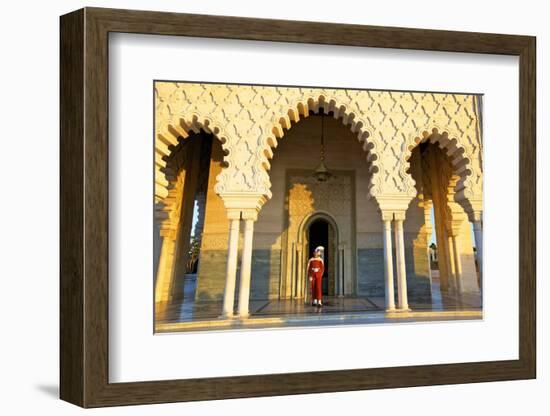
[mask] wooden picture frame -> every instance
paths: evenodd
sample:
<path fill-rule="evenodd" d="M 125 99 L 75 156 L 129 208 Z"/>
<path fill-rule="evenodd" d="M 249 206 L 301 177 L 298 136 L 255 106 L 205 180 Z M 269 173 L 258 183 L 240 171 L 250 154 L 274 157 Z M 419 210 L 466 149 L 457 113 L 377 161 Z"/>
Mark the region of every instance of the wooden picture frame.
<path fill-rule="evenodd" d="M 536 378 L 536 152 L 535 148 L 536 108 L 536 41 L 534 37 L 524 36 L 292 21 L 92 8 L 86 8 L 62 16 L 60 22 L 61 105 L 60 202 L 60 398 L 83 407 L 92 407 L 312 393 Z M 108 377 L 108 111 L 108 36 L 110 32 L 305 43 L 509 55 L 518 56 L 520 69 L 519 91 L 520 139 L 518 144 L 520 167 L 519 194 L 519 359 L 515 360 L 296 373 L 121 383 L 110 383 Z"/>

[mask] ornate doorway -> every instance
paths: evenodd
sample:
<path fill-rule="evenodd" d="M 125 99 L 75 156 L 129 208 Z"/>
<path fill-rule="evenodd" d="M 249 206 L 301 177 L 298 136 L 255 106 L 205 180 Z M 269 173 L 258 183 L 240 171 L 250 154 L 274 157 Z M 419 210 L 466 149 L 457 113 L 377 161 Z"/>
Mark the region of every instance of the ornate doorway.
<path fill-rule="evenodd" d="M 348 171 L 334 171 L 335 175 L 329 182 L 319 183 L 310 171 L 294 170 L 287 173 L 287 226 L 285 231 L 283 255 L 284 263 L 281 282 L 281 298 L 292 298 L 307 299 L 309 284 L 306 273 L 307 263 L 312 254 L 315 242 L 310 245 L 310 239 L 320 238 L 318 245 L 323 245 L 328 254 L 328 264 L 324 292 L 329 295 L 339 295 L 352 296 L 356 294 L 355 268 L 357 259 L 355 253 L 355 215 L 353 207 L 355 202 L 355 185 L 353 173 Z M 315 232 L 316 227 L 324 227 L 325 231 Z M 313 224 L 322 219 L 326 225 Z M 313 233 L 310 237 L 310 227 L 313 227 Z"/>
<path fill-rule="evenodd" d="M 325 266 L 325 273 L 322 282 L 322 289 L 323 295 L 334 295 L 336 290 L 335 285 L 335 271 L 333 266 L 336 262 L 337 254 L 335 250 L 336 246 L 334 243 L 335 233 L 329 222 L 323 218 L 318 218 L 310 224 L 308 232 L 308 258 L 312 257 L 315 249 L 320 246 L 323 247 L 323 258 Z"/>
<path fill-rule="evenodd" d="M 298 268 L 299 272 L 296 277 L 296 297 L 304 298 L 307 303 L 310 296 L 309 289 L 309 283 L 307 273 L 307 265 L 309 258 L 311 258 L 316 247 L 321 246 L 324 248 L 323 257 L 325 264 L 325 273 L 323 277 L 322 285 L 323 295 L 333 296 L 339 294 L 341 285 L 338 265 L 341 261 L 341 253 L 338 252 L 338 227 L 335 221 L 329 214 L 322 212 L 317 212 L 305 219 L 299 231 L 299 240 L 302 244 L 299 244 Z"/>

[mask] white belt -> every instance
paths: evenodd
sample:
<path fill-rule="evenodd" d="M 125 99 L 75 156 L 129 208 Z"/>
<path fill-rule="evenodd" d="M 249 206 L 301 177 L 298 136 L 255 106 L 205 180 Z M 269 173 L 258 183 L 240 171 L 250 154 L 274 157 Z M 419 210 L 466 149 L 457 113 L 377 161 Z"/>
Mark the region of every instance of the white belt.
<path fill-rule="evenodd" d="M 319 268 L 313 268 L 311 269 L 315 272 L 317 272 L 321 269 Z"/>

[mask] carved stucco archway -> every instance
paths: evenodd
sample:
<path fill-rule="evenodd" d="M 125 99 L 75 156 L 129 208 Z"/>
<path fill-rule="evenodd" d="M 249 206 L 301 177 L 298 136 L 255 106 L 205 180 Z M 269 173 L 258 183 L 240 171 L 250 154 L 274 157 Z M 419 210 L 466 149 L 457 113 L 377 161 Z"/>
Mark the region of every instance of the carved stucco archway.
<path fill-rule="evenodd" d="M 440 133 L 442 141 L 448 145 L 447 150 L 452 152 L 453 146 L 462 148 L 469 165 L 470 175 L 466 175 L 457 194 L 457 200 L 473 201 L 479 206 L 481 199 L 481 146 L 479 114 L 475 95 L 317 88 L 280 87 L 220 84 L 201 84 L 170 82 L 157 82 L 155 86 L 156 104 L 156 151 L 157 174 L 161 176 L 156 185 L 156 201 L 161 201 L 168 196 L 167 180 L 163 180 L 163 160 L 179 137 L 184 137 L 191 131 L 204 130 L 213 134 L 223 143 L 225 167 L 217 178 L 216 192 L 222 196 L 226 194 L 259 195 L 270 198 L 269 162 L 279 139 L 284 136 L 284 131 L 311 111 L 318 112 L 320 107 L 330 111 L 354 132 L 362 143 L 372 174 L 369 193 L 382 206 L 384 201 L 396 201 L 405 206 L 416 194 L 414 182 L 407 171 L 411 149 L 435 126 Z"/>
<path fill-rule="evenodd" d="M 427 128 L 418 129 L 415 133 L 410 136 L 406 146 L 406 150 L 403 154 L 401 175 L 403 179 L 409 181 L 414 187 L 414 181 L 409 172 L 409 160 L 414 149 L 422 143 L 429 142 L 438 146 L 447 156 L 453 168 L 455 174 L 459 178 L 455 186 L 455 201 L 459 203 L 468 214 L 481 209 L 483 180 L 482 175 L 482 154 L 479 147 L 470 145 L 467 141 L 460 139 L 460 133 L 449 128 L 444 129 L 438 126 L 431 126 Z"/>
<path fill-rule="evenodd" d="M 193 140 L 204 140 L 199 134 L 206 131 L 204 127 L 199 128 L 197 124 L 195 127 L 181 132 L 175 140 L 171 140 L 169 145 L 165 145 L 168 140 L 166 135 L 162 135 L 162 146 L 156 146 L 155 199 L 155 217 L 162 231 L 176 230 L 180 219 L 181 202 L 183 197 L 185 176 L 182 179 L 182 171 L 188 162 L 188 159 L 193 157 L 193 150 L 189 153 L 187 146 L 191 144 Z M 156 157 L 165 153 L 167 154 L 159 158 Z M 209 134 L 214 134 L 209 129 Z"/>
<path fill-rule="evenodd" d="M 321 107 L 326 115 L 332 113 L 333 118 L 340 121 L 344 126 L 349 127 L 350 131 L 355 134 L 364 152 L 369 171 L 373 174 L 379 171 L 378 162 L 378 157 L 376 147 L 376 142 L 368 139 L 372 136 L 371 130 L 366 126 L 366 122 L 359 117 L 355 112 L 351 111 L 344 105 L 340 105 L 335 98 L 320 95 L 316 97 L 305 97 L 291 104 L 286 111 L 280 116 L 275 116 L 271 130 L 272 134 L 267 136 L 266 143 L 269 147 L 265 148 L 264 153 L 266 159 L 262 162 L 268 171 L 270 167 L 268 159 L 273 158 L 273 153 L 272 149 L 276 148 L 278 144 L 278 140 L 283 138 L 286 131 L 301 120 L 308 117 L 310 112 L 316 114 L 320 114 Z M 374 175 L 371 175 L 368 190 L 371 195 L 379 192 L 380 184 L 377 185 L 373 180 Z M 371 193 L 371 189 L 376 187 L 378 188 Z"/>
<path fill-rule="evenodd" d="M 230 135 L 225 132 L 218 123 L 209 118 L 200 116 L 196 114 L 192 114 L 188 119 L 181 117 L 167 124 L 157 128 L 155 147 L 155 202 L 161 202 L 168 196 L 170 185 L 177 173 L 172 166 L 169 166 L 169 162 L 174 151 L 182 141 L 188 138 L 191 133 L 199 134 L 202 130 L 208 134 L 212 134 L 221 144 L 226 157 L 230 151 L 227 144 L 232 142 Z"/>

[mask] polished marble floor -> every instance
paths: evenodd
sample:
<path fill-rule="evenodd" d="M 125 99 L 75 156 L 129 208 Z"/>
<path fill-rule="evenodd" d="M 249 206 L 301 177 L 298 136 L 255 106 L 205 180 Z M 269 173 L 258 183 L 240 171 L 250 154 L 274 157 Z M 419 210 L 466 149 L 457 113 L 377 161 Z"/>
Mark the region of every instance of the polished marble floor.
<path fill-rule="evenodd" d="M 343 314 L 352 315 L 371 313 L 383 314 L 385 310 L 385 297 L 334 297 L 324 296 L 323 301 L 323 308 L 318 308 L 305 303 L 301 300 L 254 300 L 250 302 L 250 317 L 255 318 L 287 318 L 291 317 L 296 318 L 312 316 L 323 317 L 329 319 Z M 183 301 L 168 307 L 156 316 L 156 323 L 161 325 L 168 324 L 214 320 L 220 317 L 222 302 L 203 302 L 199 304 L 194 302 L 196 283 L 196 278 L 191 275 L 185 281 Z M 440 312 L 481 311 L 481 300 L 478 296 L 464 295 L 460 296 L 442 293 L 439 289 L 437 276 L 432 283 L 432 303 L 408 302 L 412 312 Z"/>

